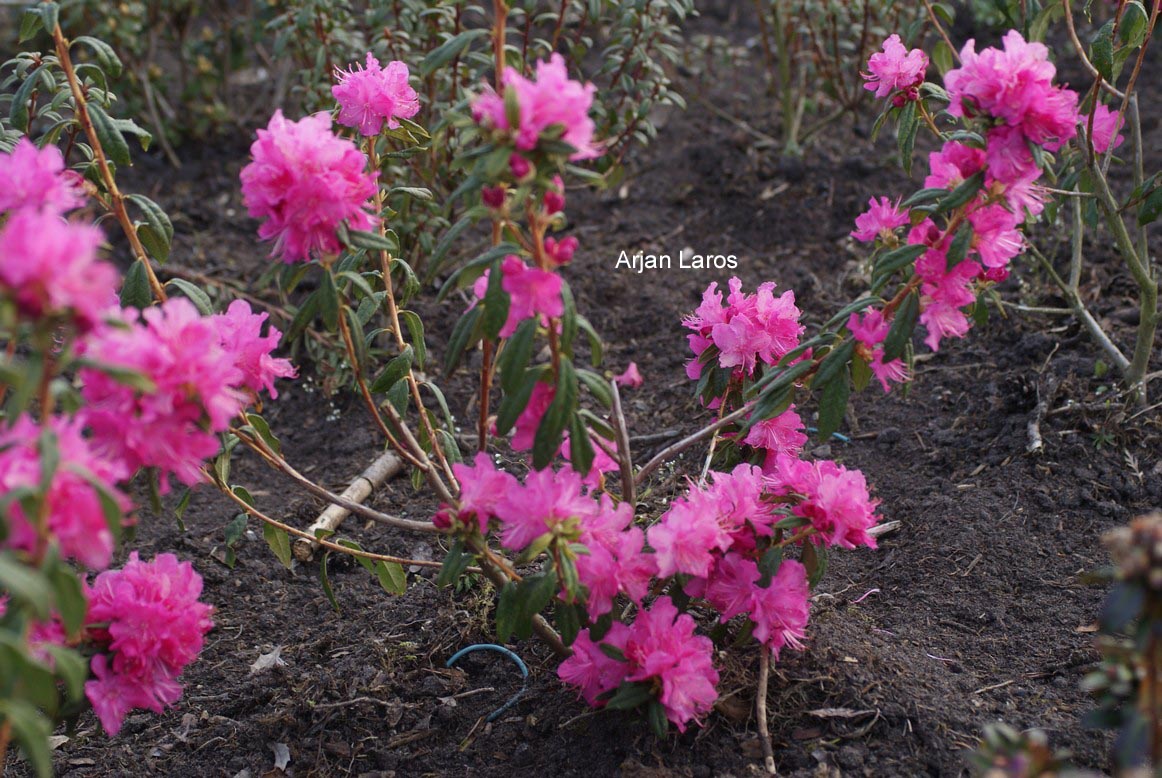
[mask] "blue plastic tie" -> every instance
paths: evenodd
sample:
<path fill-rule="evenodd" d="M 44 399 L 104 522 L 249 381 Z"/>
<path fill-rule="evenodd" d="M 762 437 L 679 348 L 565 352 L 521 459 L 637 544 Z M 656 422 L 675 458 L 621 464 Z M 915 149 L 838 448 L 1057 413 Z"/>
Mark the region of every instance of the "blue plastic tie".
<path fill-rule="evenodd" d="M 485 721 L 493 722 L 514 705 L 523 695 L 527 689 L 528 677 L 528 669 L 522 659 L 512 651 L 502 646 L 494 644 L 474 644 L 460 650 L 447 660 L 446 667 L 451 668 L 462 657 L 472 652 L 482 650 L 498 652 L 510 659 L 516 664 L 522 675 L 522 686 L 505 704 L 488 715 Z"/>
<path fill-rule="evenodd" d="M 838 432 L 833 432 L 831 436 L 832 437 L 844 443 L 851 443 L 851 439 L 849 437 Z M 806 431 L 810 433 L 817 433 L 818 429 L 814 427 L 807 427 Z"/>

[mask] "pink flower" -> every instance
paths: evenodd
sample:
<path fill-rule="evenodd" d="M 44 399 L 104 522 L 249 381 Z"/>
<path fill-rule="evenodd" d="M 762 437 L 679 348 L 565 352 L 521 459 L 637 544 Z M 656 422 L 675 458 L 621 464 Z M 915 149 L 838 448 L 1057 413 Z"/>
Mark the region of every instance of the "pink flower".
<path fill-rule="evenodd" d="M 276 378 L 291 378 L 296 376 L 296 370 L 288 360 L 272 357 L 272 353 L 279 343 L 282 334 L 271 326 L 266 336 L 261 335 L 262 323 L 269 317 L 266 312 L 255 314 L 247 302 L 235 299 L 229 306 L 226 313 L 214 315 L 211 320 L 218 330 L 221 345 L 226 352 L 233 357 L 235 366 L 244 374 L 243 385 L 256 394 L 265 388 L 273 398 L 279 397 L 274 382 Z"/>
<path fill-rule="evenodd" d="M 856 218 L 855 222 L 857 229 L 849 234 L 854 238 L 863 242 L 870 242 L 881 236 L 893 234 L 895 229 L 909 223 L 909 216 L 907 210 L 899 208 L 899 199 L 895 204 L 891 203 L 887 197 L 880 197 L 878 203 L 875 198 L 869 199 L 869 210 Z"/>
<path fill-rule="evenodd" d="M 150 563 L 141 562 L 134 551 L 123 569 L 101 573 L 87 592 L 90 604 L 87 621 L 94 625 L 89 632 L 94 641 L 109 653 L 94 656 L 91 665 L 96 679 L 86 682 L 86 693 L 108 734 L 116 735 L 127 712 L 135 707 L 146 708 L 160 713 L 180 697 L 181 687 L 177 679 L 183 668 L 195 659 L 202 648 L 204 636 L 212 627 L 211 607 L 198 601 L 202 588 L 202 580 L 189 563 L 181 563 L 173 554 L 160 554 Z"/>
<path fill-rule="evenodd" d="M 172 473 L 189 486 L 201 482 L 200 465 L 219 450 L 218 432 L 224 431 L 242 407 L 242 395 L 238 388 L 246 378 L 235 362 L 235 357 L 222 347 L 220 331 L 211 318 L 201 318 L 191 302 L 183 298 L 171 298 L 167 303 L 142 311 L 143 325 L 127 310 L 122 324 L 96 330 L 81 345 L 82 354 L 95 362 L 137 372 L 154 384 L 150 391 L 140 391 L 94 368 L 81 369 L 82 393 L 87 405 L 81 413 L 99 451 L 124 461 L 131 471 L 143 466 L 160 468 L 162 489 L 168 489 L 168 475 Z"/>
<path fill-rule="evenodd" d="M 715 686 L 720 678 L 712 663 L 713 643 L 708 637 L 694 635 L 696 624 L 688 614 L 679 614 L 669 597 L 659 597 L 648 610 L 639 611 L 626 641 L 624 652 L 630 666 L 625 680 L 660 682 L 661 690 L 658 698 L 665 710 L 668 719 L 684 732 L 688 723 L 699 719 L 710 711 L 717 696 Z"/>
<path fill-rule="evenodd" d="M 503 187 L 499 186 L 486 186 L 481 188 L 481 195 L 483 203 L 490 208 L 495 209 L 500 209 L 503 205 L 505 201 L 505 191 Z"/>
<path fill-rule="evenodd" d="M 555 472 L 547 469 L 529 472 L 522 488 L 509 488 L 496 508 L 501 527 L 501 545 L 511 550 L 520 551 L 545 534 L 554 531 L 567 536 L 578 535 L 583 518 L 597 511 L 597 503 L 582 493 L 582 483 L 579 474 L 568 469 Z"/>
<path fill-rule="evenodd" d="M 515 255 L 507 255 L 501 266 L 503 274 L 502 288 L 511 295 L 508 317 L 499 337 L 508 337 L 512 335 L 521 321 L 540 315 L 551 317 L 559 317 L 565 312 L 561 295 L 562 279 L 556 273 L 529 266 Z"/>
<path fill-rule="evenodd" d="M 555 52 L 548 61 L 537 62 L 535 80 L 527 79 L 511 67 L 506 68 L 502 77 L 503 88 L 515 90 L 519 113 L 518 127 L 510 127 L 505 107 L 505 98 L 488 87 L 472 102 L 472 113 L 476 121 L 502 131 L 515 131 L 515 146 L 520 152 L 534 149 L 542 134 L 551 127 L 559 126 L 565 129 L 561 139 L 576 149 L 569 159 L 578 160 L 596 157 L 601 153 L 593 138 L 595 125 L 588 115 L 596 89 L 593 85 L 569 80 L 564 59 Z"/>
<path fill-rule="evenodd" d="M 741 613 L 750 613 L 757 583 L 761 576 L 756 563 L 736 553 L 728 553 L 718 563 L 709 579 L 705 589 L 705 599 L 719 611 L 723 624 Z"/>
<path fill-rule="evenodd" d="M 510 170 L 514 178 L 518 180 L 524 179 L 528 175 L 531 170 L 531 164 L 523 156 L 514 153 L 509 158 L 509 164 Z"/>
<path fill-rule="evenodd" d="M 1021 222 L 1021 217 L 999 203 L 973 209 L 968 215 L 968 219 L 974 230 L 972 245 L 980 259 L 981 264 L 987 268 L 998 268 L 1005 267 L 1009 261 L 1023 251 L 1024 245 L 1023 236 L 1018 228 Z"/>
<path fill-rule="evenodd" d="M 1039 172 L 1026 138 L 1018 127 L 1000 126 L 989 130 L 987 137 L 988 145 L 985 152 L 990 176 L 1002 182 L 1018 181 L 1032 175 L 1036 177 Z"/>
<path fill-rule="evenodd" d="M 788 645 L 796 649 L 801 649 L 809 616 L 809 590 L 805 567 L 795 560 L 783 560 L 767 588 L 753 588 L 750 609 L 750 617 L 754 624 L 754 637 L 769 648 L 777 660 L 781 648 Z"/>
<path fill-rule="evenodd" d="M 546 237 L 544 241 L 545 252 L 549 260 L 558 267 L 570 263 L 579 244 L 578 238 L 572 236 L 568 236 L 558 241 L 552 237 Z"/>
<path fill-rule="evenodd" d="M 885 319 L 881 310 L 874 308 L 869 308 L 863 312 L 862 316 L 858 313 L 854 313 L 848 318 L 847 327 L 856 341 L 868 346 L 875 346 L 883 342 L 891 328 L 891 322 Z"/>
<path fill-rule="evenodd" d="M 253 159 L 241 172 L 243 198 L 251 217 L 265 220 L 258 231 L 261 238 L 275 241 L 273 252 L 287 262 L 306 261 L 312 256 L 337 254 L 341 248 L 336 232 L 343 221 L 358 230 L 369 230 L 377 224 L 377 219 L 365 210 L 369 199 L 376 191 L 376 176 L 366 171 L 366 158 L 351 141 L 339 138 L 331 133 L 331 116 L 322 112 L 291 123 L 278 109 L 265 130 L 258 130 L 258 139 L 250 146 Z"/>
<path fill-rule="evenodd" d="M 616 574 L 619 590 L 639 606 L 649 590 L 650 581 L 658 572 L 656 561 L 653 554 L 644 553 L 645 533 L 640 527 L 630 527 L 618 536 L 616 545 L 613 550 L 618 562 Z"/>
<path fill-rule="evenodd" d="M 599 647 L 602 643 L 623 652 L 631 629 L 623 623 L 615 621 L 600 643 L 594 643 L 590 637 L 590 629 L 581 630 L 572 646 L 573 654 L 558 666 L 558 674 L 562 681 L 580 688 L 580 693 L 590 706 L 601 707 L 606 703 L 600 697 L 617 688 L 624 681 L 630 665 L 609 656 Z"/>
<path fill-rule="evenodd" d="M 49 145 L 39 150 L 29 139 L 22 137 L 10 153 L 0 152 L 0 180 L 5 184 L 0 190 L 0 212 L 24 209 L 41 210 L 61 213 L 82 206 L 85 201 L 83 179 L 75 172 L 66 170 L 63 155 L 55 145 Z"/>
<path fill-rule="evenodd" d="M 961 67 L 947 72 L 944 81 L 950 96 L 949 113 L 955 116 L 976 116 L 982 114 L 998 119 L 1011 127 L 1018 128 L 1027 140 L 1054 151 L 1076 134 L 1078 95 L 1073 91 L 1052 85 L 1057 70 L 1048 59 L 1048 50 L 1043 44 L 1026 42 L 1017 30 L 1010 30 L 1003 38 L 1004 51 L 992 47 L 976 54 L 974 41 L 970 40 L 961 51 Z"/>
<path fill-rule="evenodd" d="M 593 462 L 588 473 L 583 474 L 583 483 L 593 489 L 597 489 L 600 485 L 604 473 L 616 472 L 621 468 L 618 460 L 613 458 L 606 450 L 616 452 L 617 445 L 594 434 L 590 434 L 590 439 L 594 454 Z M 558 452 L 565 461 L 572 463 L 571 440 L 570 434 L 566 433 Z"/>
<path fill-rule="evenodd" d="M 1094 109 L 1092 141 L 1095 151 L 1100 154 L 1104 154 L 1112 144 L 1115 149 L 1124 141 L 1124 136 L 1119 133 L 1124 123 L 1123 117 L 1118 113 L 1112 112 L 1106 104 L 1098 103 Z M 1087 123 L 1088 117 L 1083 115 L 1081 119 L 1083 126 Z"/>
<path fill-rule="evenodd" d="M 954 188 L 982 169 L 985 159 L 985 151 L 954 141 L 946 141 L 940 150 L 929 154 L 930 175 L 924 181 L 924 188 Z"/>
<path fill-rule="evenodd" d="M 880 520 L 874 511 L 879 502 L 870 498 L 863 474 L 857 470 L 850 470 L 829 460 L 809 462 L 783 456 L 778 459 L 776 472 L 768 477 L 768 483 L 773 493 L 780 495 L 799 495 L 804 499 L 792 507 L 792 513 L 808 519 L 818 533 L 817 538 L 827 545 L 851 549 L 861 544 L 875 549 L 875 539 L 866 532 Z"/>
<path fill-rule="evenodd" d="M 555 395 L 555 389 L 553 385 L 543 382 L 538 382 L 533 389 L 528 403 L 515 422 L 513 435 L 509 443 L 514 451 L 523 451 L 530 450 L 533 446 L 536 431 L 543 417 Z"/>
<path fill-rule="evenodd" d="M 714 561 L 713 552 L 729 546 L 729 536 L 718 523 L 714 515 L 705 509 L 707 501 L 700 499 L 703 493 L 692 490 L 688 497 L 676 499 L 658 523 L 648 529 L 647 536 L 656 556 L 659 575 L 664 578 L 680 573 L 703 577 L 707 576 Z"/>
<path fill-rule="evenodd" d="M 581 554 L 577 557 L 576 564 L 578 579 L 587 589 L 586 608 L 591 621 L 595 621 L 601 616 L 611 611 L 613 600 L 619 589 L 617 577 L 618 563 L 612 552 L 600 545 L 588 546 L 588 553 Z"/>
<path fill-rule="evenodd" d="M 369 52 L 366 57 L 366 69 L 354 66 L 348 71 L 336 70 L 337 84 L 332 87 L 332 93 L 340 107 L 338 121 L 345 126 L 357 128 L 362 135 L 369 137 L 379 135 L 385 122 L 389 129 L 397 129 L 400 125 L 398 118 L 410 118 L 418 113 L 420 107 L 416 91 L 408 84 L 409 72 L 405 63 L 398 61 L 389 62 L 386 67 L 381 68 L 380 62 Z"/>
<path fill-rule="evenodd" d="M 114 538 L 105 516 L 101 499 L 102 492 L 110 497 L 122 513 L 131 509 L 131 501 L 115 485 L 131 475 L 122 463 L 99 456 L 85 439 L 79 422 L 61 417 L 50 417 L 43 429 L 27 416 L 22 416 L 9 428 L 0 433 L 0 493 L 9 494 L 24 488 L 38 490 L 42 482 L 42 456 L 39 449 L 42 436 L 56 449 L 57 464 L 43 498 L 48 529 L 64 557 L 74 559 L 92 569 L 104 569 L 109 563 L 113 550 Z M 18 501 L 5 507 L 8 535 L 3 546 L 34 553 L 38 544 L 35 517 L 26 516 Z"/>
<path fill-rule="evenodd" d="M 764 469 L 773 464 L 776 458 L 781 454 L 797 456 L 808 440 L 808 436 L 802 432 L 804 425 L 793 404 L 782 413 L 774 418 L 763 420 L 752 426 L 743 442 L 747 445 L 766 450 Z"/>
<path fill-rule="evenodd" d="M 459 518 L 464 523 L 476 521 L 481 533 L 486 533 L 490 519 L 496 516 L 500 505 L 510 491 L 520 489 L 520 484 L 511 474 L 497 469 L 491 458 L 483 451 L 476 455 L 472 465 L 457 463 L 452 466 L 453 472 L 461 486 Z"/>
<path fill-rule="evenodd" d="M 620 385 L 629 388 L 638 388 L 645 382 L 635 362 L 631 361 L 624 372 L 614 377 L 614 381 Z"/>
<path fill-rule="evenodd" d="M 760 361 L 769 365 L 777 363 L 783 356 L 798 346 L 799 338 L 805 328 L 799 324 L 800 311 L 795 305 L 794 292 L 788 291 L 775 298 L 773 283 L 763 283 L 753 295 L 742 294 L 740 279 L 732 278 L 729 283 L 730 292 L 725 309 L 716 283 L 712 283 L 704 292 L 702 303 L 695 313 L 683 320 L 683 326 L 694 331 L 689 340 L 696 357 L 687 367 L 687 374 L 692 378 L 699 378 L 702 366 L 698 358 L 707 347 L 714 345 L 719 349 L 718 364 L 724 368 L 737 368 L 749 376 Z"/>
<path fill-rule="evenodd" d="M 23 209 L 10 215 L 0 231 L 0 296 L 11 298 L 22 316 L 32 319 L 67 317 L 72 320 L 81 332 L 87 331 L 98 323 L 104 310 L 116 303 L 119 276 L 113 265 L 98 259 L 96 249 L 103 239 L 100 230 L 93 226 L 65 221 L 52 210 Z"/>
<path fill-rule="evenodd" d="M 903 360 L 898 358 L 886 362 L 883 360 L 884 354 L 882 349 L 878 349 L 874 354 L 869 366 L 873 374 L 879 381 L 884 392 L 889 393 L 892 383 L 906 383 L 909 379 L 909 373 L 907 365 Z"/>
<path fill-rule="evenodd" d="M 919 49 L 906 50 L 898 34 L 892 34 L 883 42 L 883 51 L 872 54 L 868 62 L 869 73 L 861 74 L 866 81 L 863 88 L 875 92 L 876 98 L 883 98 L 894 92 L 902 92 L 904 100 L 915 100 L 918 96 L 917 89 L 922 82 L 929 62 L 927 55 Z"/>

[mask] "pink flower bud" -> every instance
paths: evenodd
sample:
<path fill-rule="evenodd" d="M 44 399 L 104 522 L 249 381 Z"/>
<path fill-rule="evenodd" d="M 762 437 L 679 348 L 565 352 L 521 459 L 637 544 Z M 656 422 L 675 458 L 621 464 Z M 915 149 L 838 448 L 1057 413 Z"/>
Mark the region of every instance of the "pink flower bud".
<path fill-rule="evenodd" d="M 578 246 L 579 242 L 577 238 L 572 236 L 568 236 L 558 241 L 551 237 L 546 237 L 544 243 L 546 252 L 551 261 L 558 266 L 567 264 L 571 261 Z"/>
<path fill-rule="evenodd" d="M 531 170 L 531 165 L 525 158 L 518 154 L 513 153 L 510 157 L 509 162 L 510 169 L 514 177 L 519 180 L 525 178 Z"/>
<path fill-rule="evenodd" d="M 553 180 L 554 187 L 546 191 L 543 202 L 545 213 L 550 216 L 564 210 L 566 201 L 564 191 L 564 185 L 560 176 L 555 176 Z"/>
<path fill-rule="evenodd" d="M 498 209 L 503 206 L 505 198 L 505 191 L 502 187 L 496 186 L 494 187 L 483 187 L 481 191 L 482 200 L 489 208 Z"/>

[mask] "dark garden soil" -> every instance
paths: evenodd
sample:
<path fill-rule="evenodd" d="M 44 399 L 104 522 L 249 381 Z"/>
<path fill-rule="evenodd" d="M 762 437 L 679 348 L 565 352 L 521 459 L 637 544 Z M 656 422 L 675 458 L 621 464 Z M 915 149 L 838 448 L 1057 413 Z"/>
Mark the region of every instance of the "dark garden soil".
<path fill-rule="evenodd" d="M 901 523 L 876 549 L 837 554 L 814 600 L 807 652 L 786 652 L 774 671 L 770 703 L 776 759 L 784 775 L 957 776 L 989 721 L 1043 729 L 1083 767 L 1106 768 L 1108 739 L 1078 724 L 1089 703 L 1078 682 L 1095 664 L 1092 629 L 1103 594 L 1081 578 L 1107 560 L 1098 540 L 1104 531 L 1162 502 L 1159 418 L 1109 398 L 1112 376 L 1099 377 L 1098 351 L 1071 320 L 992 310 L 989 323 L 920 362 L 908 397 L 869 389 L 854 399 L 843 441 L 833 440 L 814 451 L 865 471 L 886 519 Z M 234 510 L 209 487 L 196 490 L 182 530 L 172 516 L 142 513 L 135 546 L 146 556 L 173 550 L 198 567 L 217 613 L 206 651 L 185 673 L 186 695 L 167 715 L 133 714 L 119 737 L 107 740 L 89 714 L 56 753 L 60 775 L 277 776 L 276 757 L 289 755 L 286 775 L 739 776 L 757 774 L 762 759 L 751 714 L 757 652 L 745 652 L 723 672 L 720 708 L 699 728 L 659 741 L 642 720 L 626 714 L 591 713 L 556 679 L 551 653 L 533 641 L 512 646 L 530 665 L 529 689 L 516 705 L 491 725 L 481 720 L 521 685 L 512 663 L 496 654 L 474 654 L 451 670 L 444 663 L 458 648 L 490 639 L 491 591 L 478 584 L 459 593 L 436 589 L 429 569 L 413 571 L 406 596 L 388 597 L 358 565 L 333 558 L 329 574 L 343 611 L 332 611 L 312 562 L 287 572 L 270 553 L 253 522 L 232 570 L 217 560 Z M 786 163 L 745 128 L 777 135 L 776 102 L 762 91 L 761 56 L 752 47 L 742 62 L 686 77 L 691 90 L 743 124 L 726 121 L 692 99 L 689 112 L 666 114 L 657 143 L 631 160 L 631 175 L 619 192 L 571 194 L 568 211 L 583 248 L 565 274 L 583 310 L 608 342 L 606 367 L 618 372 L 634 359 L 647 381 L 625 401 L 636 462 L 707 421 L 682 370 L 688 352 L 680 322 L 712 279 L 724 284 L 730 272 L 681 270 L 637 274 L 613 268 L 620 252 L 736 254 L 746 289 L 768 279 L 794 291 L 811 329 L 866 285 L 863 254 L 846 235 L 870 196 L 912 191 L 891 157 L 894 139 L 867 140 L 868 120 L 836 122 L 800 164 Z M 166 206 L 177 229 L 174 264 L 219 278 L 256 279 L 265 265 L 236 183 L 246 146 L 182 148 L 185 166 L 176 172 L 148 158 L 126 179 Z M 310 477 L 338 491 L 382 449 L 356 400 L 348 395 L 323 396 L 308 364 L 265 410 L 291 461 Z M 268 513 L 305 527 L 322 506 L 246 455 L 237 457 L 234 472 Z M 1129 280 L 1102 240 L 1090 252 L 1095 311 L 1126 344 L 1133 316 Z M 346 529 L 366 547 L 417 558 L 442 558 L 435 542 L 353 522 Z M 399 478 L 373 497 L 374 506 L 417 520 L 431 516 L 434 502 Z M 655 517 L 705 452 L 698 450 L 655 477 L 638 514 Z M 1002 290 L 1007 301 L 1061 305 L 1024 260 Z M 431 350 L 438 354 L 463 306 L 455 300 L 422 306 Z M 707 14 L 694 27 L 742 46 L 753 25 Z M 1024 453 L 1039 394 L 1049 397 L 1041 456 Z M 463 372 L 444 384 L 465 425 L 472 380 Z M 1146 135 L 1162 150 L 1159 85 L 1154 84 Z M 275 650 L 281 661 L 256 672 L 251 665 Z"/>

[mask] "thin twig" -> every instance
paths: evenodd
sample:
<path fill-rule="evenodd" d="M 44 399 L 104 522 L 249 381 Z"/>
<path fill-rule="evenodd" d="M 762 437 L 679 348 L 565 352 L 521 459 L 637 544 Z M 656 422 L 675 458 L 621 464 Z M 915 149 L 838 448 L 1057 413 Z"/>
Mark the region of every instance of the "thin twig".
<path fill-rule="evenodd" d="M 756 694 L 756 711 L 757 727 L 761 742 L 764 759 L 764 764 L 767 774 L 776 776 L 777 772 L 769 730 L 767 711 L 767 701 L 770 659 L 770 652 L 763 644 L 760 648 L 760 660 L 758 682 Z"/>
<path fill-rule="evenodd" d="M 610 384 L 611 392 L 611 415 L 617 440 L 616 444 L 622 482 L 622 497 L 634 510 L 636 506 L 636 486 L 634 478 L 629 439 L 625 417 L 622 409 L 618 385 L 616 380 L 612 380 Z"/>

